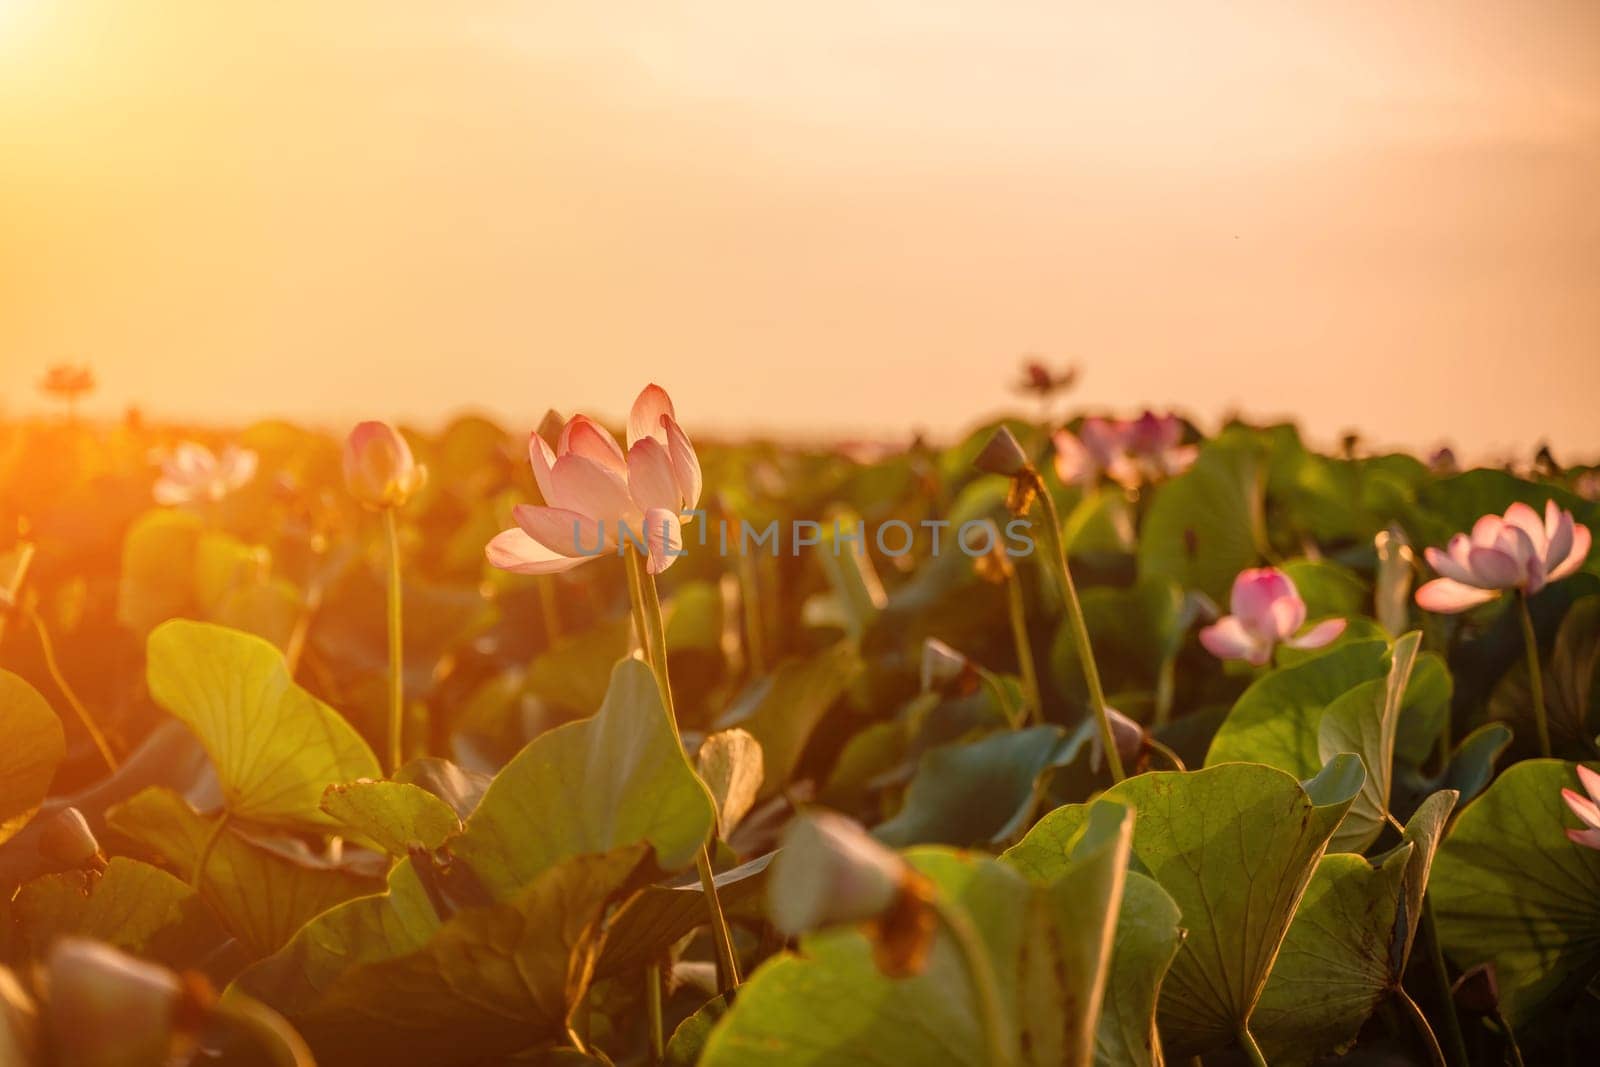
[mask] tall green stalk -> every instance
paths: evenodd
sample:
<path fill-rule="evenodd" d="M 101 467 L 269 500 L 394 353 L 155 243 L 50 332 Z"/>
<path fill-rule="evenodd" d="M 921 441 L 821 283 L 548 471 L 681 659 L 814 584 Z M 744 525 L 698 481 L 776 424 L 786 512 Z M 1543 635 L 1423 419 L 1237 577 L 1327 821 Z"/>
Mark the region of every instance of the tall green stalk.
<path fill-rule="evenodd" d="M 1261 1049 L 1246 1026 L 1239 1029 L 1238 1040 L 1248 1062 L 1254 1067 L 1270 1067 Z"/>
<path fill-rule="evenodd" d="M 1552 752 L 1543 688 L 1542 675 L 1536 631 L 1533 624 L 1526 591 L 1519 591 L 1518 596 L 1519 611 L 1529 675 L 1529 683 L 1541 756 L 1549 758 Z"/>
<path fill-rule="evenodd" d="M 389 671 L 389 708 L 387 742 L 388 768 L 391 775 L 399 770 L 403 761 L 404 682 L 403 675 L 402 584 L 397 509 L 389 507 L 383 510 L 389 565 L 387 596 L 387 616 Z"/>
<path fill-rule="evenodd" d="M 1042 725 L 1044 721 L 1041 693 L 1026 618 L 1026 607 L 1020 577 L 1015 567 L 1008 565 L 1006 579 L 1009 616 L 1029 717 L 1034 725 Z"/>
<path fill-rule="evenodd" d="M 1043 504 L 1046 515 L 1046 532 L 1061 578 L 1071 628 L 1098 728 L 1113 782 L 1121 782 L 1126 776 L 1107 711 L 1107 706 L 1084 615 L 1071 574 L 1064 543 L 1061 536 L 1061 522 L 1055 503 L 1041 480 L 1037 485 L 1037 496 Z"/>
<path fill-rule="evenodd" d="M 629 550 L 625 554 L 630 573 L 630 592 L 637 590 L 638 596 L 633 603 L 636 619 L 647 638 L 646 657 L 655 674 L 663 701 L 681 748 L 682 741 L 670 684 L 664 623 L 659 596 L 654 577 L 641 567 L 638 553 Z M 712 935 L 717 955 L 719 987 L 724 993 L 730 992 L 741 983 L 738 960 L 732 944 L 731 935 L 715 884 L 709 844 L 703 843 L 695 861 L 707 904 Z"/>
<path fill-rule="evenodd" d="M 108 770 L 114 773 L 118 768 L 118 763 L 106 737 L 66 679 L 55 654 L 54 646 L 42 618 L 31 604 L 24 604 L 23 611 L 35 629 L 47 671 L 91 739 Z"/>

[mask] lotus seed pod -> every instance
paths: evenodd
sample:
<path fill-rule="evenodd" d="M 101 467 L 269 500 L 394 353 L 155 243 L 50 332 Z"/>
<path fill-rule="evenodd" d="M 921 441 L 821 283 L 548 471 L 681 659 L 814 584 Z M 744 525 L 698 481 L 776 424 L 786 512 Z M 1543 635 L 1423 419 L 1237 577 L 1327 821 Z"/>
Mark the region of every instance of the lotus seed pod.
<path fill-rule="evenodd" d="M 167 1061 L 183 988 L 178 978 L 165 968 L 136 959 L 105 944 L 82 938 L 63 938 L 52 948 L 46 964 L 47 996 L 44 1016 L 57 1067 L 162 1067 Z"/>

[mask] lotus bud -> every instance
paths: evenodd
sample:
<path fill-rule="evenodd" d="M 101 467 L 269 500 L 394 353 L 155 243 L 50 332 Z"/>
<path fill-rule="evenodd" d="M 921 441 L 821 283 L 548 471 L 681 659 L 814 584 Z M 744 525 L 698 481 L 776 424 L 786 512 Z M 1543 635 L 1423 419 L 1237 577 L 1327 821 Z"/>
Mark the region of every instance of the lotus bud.
<path fill-rule="evenodd" d="M 4 966 L 0 966 L 0 1064 L 28 1065 L 38 1063 L 38 1015 L 36 1006 L 14 974 Z"/>
<path fill-rule="evenodd" d="M 134 958 L 100 942 L 73 937 L 57 941 L 46 962 L 48 997 L 44 1016 L 58 1067 L 145 1067 L 166 1062 L 185 990 L 177 976 L 163 967 Z"/>
<path fill-rule="evenodd" d="M 1141 724 L 1108 705 L 1105 709 L 1121 762 L 1125 766 L 1133 766 L 1143 754 L 1146 744 L 1146 732 Z M 1104 756 L 1104 748 L 1099 732 L 1095 731 L 1092 741 L 1090 759 L 1091 770 L 1098 771 Z"/>
<path fill-rule="evenodd" d="M 38 843 L 39 852 L 44 858 L 61 867 L 79 869 L 104 867 L 104 861 L 97 840 L 86 819 L 78 809 L 69 806 L 55 813 L 44 821 Z"/>
<path fill-rule="evenodd" d="M 977 686 L 979 679 L 977 668 L 967 657 L 936 638 L 927 638 L 923 646 L 920 675 L 921 688 L 923 692 L 937 692 L 955 695 L 964 695 L 973 691 Z"/>
<path fill-rule="evenodd" d="M 426 470 L 416 463 L 404 437 L 389 424 L 378 421 L 364 421 L 356 426 L 347 439 L 343 459 L 345 479 L 350 491 L 363 506 L 378 510 L 403 506 L 425 481 Z"/>
<path fill-rule="evenodd" d="M 1465 1012 L 1480 1015 L 1496 1015 L 1499 1011 L 1499 995 L 1495 966 L 1491 963 L 1484 963 L 1471 968 L 1461 975 L 1452 988 L 1452 996 L 1457 1006 Z"/>
<path fill-rule="evenodd" d="M 866 923 L 879 970 L 894 978 L 919 972 L 925 962 L 937 922 L 930 884 L 897 854 L 868 835 L 858 823 L 838 814 L 816 811 L 797 818 L 786 830 L 773 870 L 768 893 L 769 914 L 777 930 L 789 936 L 839 925 Z"/>
<path fill-rule="evenodd" d="M 974 465 L 979 471 L 1015 478 L 1032 468 L 1028 456 L 1009 428 L 1002 425 L 994 433 L 974 461 Z"/>

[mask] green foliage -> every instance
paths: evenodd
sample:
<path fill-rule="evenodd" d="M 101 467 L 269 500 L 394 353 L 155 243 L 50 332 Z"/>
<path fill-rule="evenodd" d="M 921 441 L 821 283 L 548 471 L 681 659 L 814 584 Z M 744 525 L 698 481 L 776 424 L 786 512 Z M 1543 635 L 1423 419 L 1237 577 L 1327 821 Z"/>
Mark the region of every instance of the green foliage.
<path fill-rule="evenodd" d="M 1582 791 L 1572 764 L 1554 760 L 1530 760 L 1513 765 L 1461 813 L 1440 852 L 1433 877 L 1433 896 L 1441 940 L 1447 953 L 1462 968 L 1491 961 L 1497 970 L 1503 1014 L 1518 1026 L 1554 997 L 1568 995 L 1590 979 L 1600 964 L 1600 852 L 1569 842 L 1562 829 L 1579 825 L 1560 798 L 1563 787 Z"/>
<path fill-rule="evenodd" d="M 12 837 L 31 819 L 46 796 L 64 751 L 64 737 L 61 722 L 41 695 L 23 679 L 0 669 L 0 719 L 4 724 L 4 744 L 0 746 L 0 843 Z"/>

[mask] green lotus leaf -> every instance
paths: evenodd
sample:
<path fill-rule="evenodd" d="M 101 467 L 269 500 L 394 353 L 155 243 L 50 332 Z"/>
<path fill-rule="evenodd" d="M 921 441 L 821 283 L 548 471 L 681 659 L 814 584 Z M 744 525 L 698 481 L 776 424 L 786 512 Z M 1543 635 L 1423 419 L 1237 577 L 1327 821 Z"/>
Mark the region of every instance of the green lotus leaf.
<path fill-rule="evenodd" d="M 1100 1067 L 1153 1067 L 1162 1063 L 1155 1011 L 1163 982 L 1185 936 L 1177 904 L 1154 880 L 1136 871 L 1128 871 L 1118 913 L 1102 1011 L 1096 1029 L 1094 1063 Z M 1074 804 L 1071 815 L 1058 818 L 1052 830 L 1034 840 L 1032 846 L 1015 848 L 1001 858 L 1039 884 L 1059 878 L 1069 865 L 1073 841 L 1053 836 L 1056 830 L 1071 837 L 1084 829 L 1080 815 L 1086 816 L 1089 808 Z"/>
<path fill-rule="evenodd" d="M 1326 560 L 1297 559 L 1284 563 L 1281 569 L 1289 576 L 1307 606 L 1307 617 L 1313 619 L 1331 616 L 1361 616 L 1370 602 L 1371 588 L 1356 574 L 1348 568 Z"/>
<path fill-rule="evenodd" d="M 1019 831 L 1034 807 L 1038 777 L 1057 760 L 1063 733 L 1058 726 L 1041 726 L 997 733 L 976 741 L 939 746 L 924 753 L 898 813 L 874 829 L 874 836 L 895 847 L 934 843 L 971 846 L 1004 839 Z"/>
<path fill-rule="evenodd" d="M 551 729 L 533 740 L 497 774 L 462 831 L 448 845 L 497 899 L 510 896 L 544 870 L 565 859 L 579 855 L 603 853 L 638 842 L 649 843 L 661 868 L 672 871 L 688 865 L 714 828 L 716 813 L 712 798 L 689 763 L 676 736 L 652 671 L 641 660 L 630 658 L 616 663 L 607 695 L 596 716 Z"/>
<path fill-rule="evenodd" d="M 529 670 L 526 686 L 529 693 L 550 704 L 579 716 L 589 716 L 599 709 L 605 698 L 616 662 L 628 654 L 634 626 L 629 618 L 623 617 L 562 638 L 535 658 Z"/>
<path fill-rule="evenodd" d="M 568 1032 L 568 1018 L 588 987 L 605 912 L 614 895 L 649 850 L 643 843 L 602 854 L 566 858 L 543 870 L 506 899 L 489 906 L 462 910 L 440 925 L 419 948 L 385 958 L 363 960 L 343 970 L 309 1009 L 286 1013 L 321 1062 L 356 1067 L 390 1067 L 397 1063 L 425 1063 L 438 1067 L 457 1067 L 563 1038 Z"/>
<path fill-rule="evenodd" d="M 3 725 L 4 744 L 0 746 L 0 842 L 4 842 L 23 828 L 38 810 L 46 796 L 65 751 L 64 733 L 60 720 L 44 698 L 27 681 L 8 671 L 0 670 L 0 721 Z"/>
<path fill-rule="evenodd" d="M 1101 796 L 1129 806 L 1137 813 L 1131 849 L 1139 864 L 1176 901 L 1189 934 L 1168 973 L 1160 1002 L 1159 1026 L 1169 1056 L 1192 1055 L 1236 1042 L 1245 1029 L 1296 907 L 1333 833 L 1361 790 L 1364 776 L 1358 756 L 1338 755 L 1304 786 L 1285 773 L 1259 764 L 1225 764 L 1194 772 L 1149 772 L 1121 782 Z M 1084 807 L 1070 804 L 1046 815 L 1005 857 L 1023 870 L 1036 870 L 1051 862 L 1084 822 Z"/>
<path fill-rule="evenodd" d="M 445 801 L 417 785 L 387 780 L 360 779 L 352 783 L 329 786 L 324 793 L 321 804 L 323 811 L 349 830 L 376 843 L 392 856 L 405 857 L 413 844 L 435 850 L 462 828 L 461 820 Z"/>
<path fill-rule="evenodd" d="M 1131 870 L 1126 878 L 1100 1020 L 1096 1030 L 1095 1067 L 1158 1067 L 1162 1062 L 1157 1023 L 1157 1005 L 1164 981 L 1185 937 L 1178 906 L 1156 881 Z"/>
<path fill-rule="evenodd" d="M 419 951 L 442 924 L 409 859 L 398 862 L 390 872 L 386 892 L 352 899 L 311 919 L 283 949 L 248 968 L 235 982 L 240 988 L 292 1018 L 312 1009 L 347 970 L 361 964 L 374 963 Z"/>
<path fill-rule="evenodd" d="M 193 889 L 165 871 L 130 857 L 112 857 L 103 873 L 93 878 L 77 870 L 43 876 L 21 887 L 12 903 L 16 927 L 35 958 L 42 958 L 51 942 L 62 936 L 82 936 L 104 941 L 131 953 L 153 958 L 174 966 L 195 966 L 223 937 L 213 918 Z"/>
<path fill-rule="evenodd" d="M 196 559 L 204 524 L 198 514 L 174 509 L 154 509 L 140 516 L 129 528 L 123 539 L 118 591 L 117 619 L 120 623 L 142 637 L 164 620 L 197 611 L 194 577 L 190 562 Z"/>
<path fill-rule="evenodd" d="M 696 872 L 691 871 L 663 883 L 650 885 L 623 902 L 608 923 L 608 932 L 596 969 L 597 978 L 623 974 L 664 958 L 675 944 L 708 921 L 703 888 Z M 776 853 L 769 853 L 714 875 L 720 903 L 730 923 L 742 921 L 756 927 L 766 918 L 767 871 Z"/>
<path fill-rule="evenodd" d="M 371 893 L 380 885 L 375 878 L 316 858 L 296 843 L 270 841 L 238 832 L 231 825 L 219 832 L 207 862 L 200 895 L 253 958 L 266 955 L 282 947 L 308 920 L 336 904 Z M 109 826 L 159 855 L 187 882 L 193 882 L 193 866 L 215 828 L 215 821 L 194 811 L 182 797 L 164 788 L 154 787 L 143 790 L 108 812 Z"/>
<path fill-rule="evenodd" d="M 1281 947 L 1268 982 L 1252 1019 L 1251 1028 L 1271 1063 L 1307 1063 L 1349 1047 L 1376 1006 L 1400 984 L 1418 924 L 1433 855 L 1456 799 L 1453 793 L 1440 792 L 1423 804 L 1407 827 L 1401 844 L 1373 862 L 1349 853 L 1329 853 L 1321 860 Z"/>
<path fill-rule="evenodd" d="M 1385 676 L 1387 643 L 1381 640 L 1348 645 L 1301 663 L 1272 670 L 1262 675 L 1239 697 L 1213 739 L 1205 761 L 1207 767 L 1230 762 L 1260 762 L 1303 778 L 1322 765 L 1317 729 L 1326 707 L 1359 684 Z"/>
<path fill-rule="evenodd" d="M 729 1011 L 726 997 L 720 995 L 709 1000 L 677 1026 L 666 1046 L 662 1060 L 664 1067 L 695 1067 L 701 1060 L 705 1046 L 715 1025 Z"/>
<path fill-rule="evenodd" d="M 848 642 L 842 642 L 809 659 L 790 659 L 779 665 L 773 674 L 747 693 L 743 702 L 718 726 L 741 726 L 757 740 L 763 753 L 764 780 L 757 797 L 764 800 L 778 794 L 789 781 L 818 722 L 863 669 L 863 663 Z"/>
<path fill-rule="evenodd" d="M 382 775 L 367 742 L 336 712 L 293 681 L 281 653 L 264 639 L 213 624 L 174 619 L 157 627 L 149 636 L 147 677 L 152 699 L 194 730 L 216 766 L 228 812 L 233 816 L 259 823 L 324 830 L 336 824 L 319 807 L 326 786 Z"/>
<path fill-rule="evenodd" d="M 917 848 L 905 854 L 909 862 L 930 880 L 943 901 L 971 924 L 991 960 L 1006 1022 L 1024 1065 L 1089 1065 L 1125 872 L 1131 813 L 1116 804 L 1103 804 L 1073 843 L 1071 859 L 1054 882 L 1036 885 L 1000 861 L 941 848 Z M 700 1063 L 706 1067 L 771 1064 L 941 1063 L 978 1065 L 989 1062 L 971 982 L 959 951 L 941 926 L 922 970 L 909 978 L 887 978 L 878 971 L 868 937 L 854 929 L 824 931 L 804 938 L 801 954 L 782 953 L 763 964 L 743 987 L 728 1014 L 714 1027 Z"/>
<path fill-rule="evenodd" d="M 1514 1026 L 1529 1020 L 1542 1005 L 1586 983 L 1600 966 L 1600 852 L 1569 841 L 1563 829 L 1581 826 L 1560 797 L 1563 787 L 1582 791 L 1572 763 L 1545 759 L 1520 762 L 1506 769 L 1480 797 L 1462 809 L 1433 866 L 1432 897 L 1441 941 L 1448 955 L 1463 969 L 1491 961 L 1496 967 L 1503 1013 Z"/>
<path fill-rule="evenodd" d="M 1157 488 L 1140 530 L 1137 567 L 1141 578 L 1162 577 L 1172 579 L 1185 589 L 1197 589 L 1224 604 L 1236 574 L 1257 562 L 1262 544 L 1262 472 L 1253 448 L 1231 440 L 1215 440 L 1203 446 L 1191 470 Z"/>
<path fill-rule="evenodd" d="M 1388 677 L 1363 682 L 1327 705 L 1318 727 L 1318 751 L 1324 761 L 1346 751 L 1361 756 L 1367 770 L 1364 787 L 1328 846 L 1332 851 L 1362 853 L 1380 834 L 1388 818 L 1397 724 L 1421 640 L 1421 632 L 1413 632 L 1395 640 Z"/>

